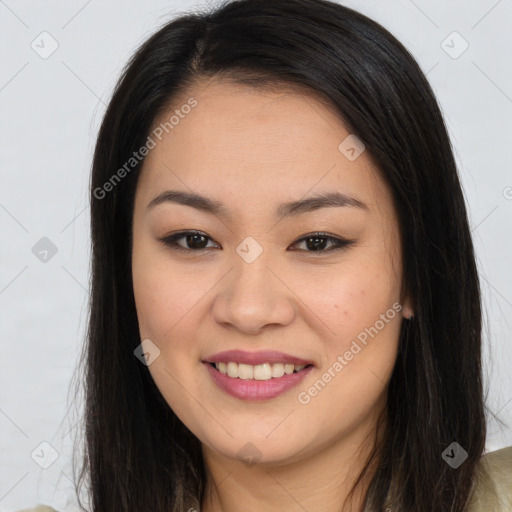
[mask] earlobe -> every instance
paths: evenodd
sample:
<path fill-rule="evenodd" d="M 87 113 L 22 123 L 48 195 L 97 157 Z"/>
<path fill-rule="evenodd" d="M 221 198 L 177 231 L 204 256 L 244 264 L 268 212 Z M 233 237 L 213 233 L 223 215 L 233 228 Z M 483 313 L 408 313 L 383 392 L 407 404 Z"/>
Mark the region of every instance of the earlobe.
<path fill-rule="evenodd" d="M 414 316 L 414 311 L 410 303 L 409 299 L 405 299 L 403 303 L 402 311 L 402 315 L 404 319 L 411 320 Z"/>
<path fill-rule="evenodd" d="M 408 320 L 410 320 L 414 317 L 414 313 L 411 307 L 407 308 L 404 307 L 402 311 L 403 311 L 403 317 Z"/>

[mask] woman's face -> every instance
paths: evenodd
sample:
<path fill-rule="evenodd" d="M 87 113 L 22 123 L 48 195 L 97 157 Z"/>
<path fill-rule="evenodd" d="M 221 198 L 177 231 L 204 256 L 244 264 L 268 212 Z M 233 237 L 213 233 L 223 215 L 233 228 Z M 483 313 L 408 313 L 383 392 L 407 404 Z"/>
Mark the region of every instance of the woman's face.
<path fill-rule="evenodd" d="M 389 190 L 372 166 L 368 155 L 329 108 L 311 97 L 293 93 L 270 93 L 216 81 L 181 98 L 152 128 L 174 117 L 165 130 L 157 130 L 137 186 L 134 209 L 132 266 L 134 291 L 141 339 L 149 358 L 148 370 L 168 404 L 209 452 L 219 457 L 274 464 L 298 460 L 374 427 L 376 415 L 384 408 L 387 384 L 396 358 L 401 321 L 413 312 L 401 296 L 402 267 L 398 223 Z M 169 191 L 205 197 L 184 203 L 160 195 Z M 226 376 L 209 364 L 217 353 L 233 350 L 247 352 L 220 356 Z M 312 365 L 289 375 L 294 359 Z M 311 198 L 339 194 L 326 203 Z M 350 242 L 338 247 L 328 236 Z M 182 233 L 199 230 L 199 235 Z"/>

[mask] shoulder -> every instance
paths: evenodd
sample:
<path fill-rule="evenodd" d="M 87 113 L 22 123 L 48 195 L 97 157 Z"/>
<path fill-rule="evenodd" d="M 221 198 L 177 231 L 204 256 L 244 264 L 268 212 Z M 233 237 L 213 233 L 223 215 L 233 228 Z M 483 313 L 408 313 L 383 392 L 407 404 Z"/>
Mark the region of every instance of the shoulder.
<path fill-rule="evenodd" d="M 481 459 L 476 472 L 474 490 L 468 512 L 499 512 L 507 510 L 512 510 L 512 446 L 510 446 L 484 455 Z"/>
<path fill-rule="evenodd" d="M 36 507 L 15 511 L 18 512 L 57 512 L 56 510 L 49 506 L 43 505 L 37 505 Z"/>

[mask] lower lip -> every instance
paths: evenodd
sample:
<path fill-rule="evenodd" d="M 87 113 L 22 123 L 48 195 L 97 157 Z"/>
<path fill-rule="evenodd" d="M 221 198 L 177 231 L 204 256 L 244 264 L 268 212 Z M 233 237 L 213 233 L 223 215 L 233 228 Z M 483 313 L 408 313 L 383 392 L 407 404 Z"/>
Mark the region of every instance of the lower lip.
<path fill-rule="evenodd" d="M 287 375 L 277 378 L 272 378 L 268 380 L 246 380 L 238 378 L 233 378 L 219 371 L 209 363 L 203 363 L 206 367 L 210 375 L 219 388 L 234 397 L 245 400 L 250 400 L 254 401 L 272 399 L 298 385 L 313 368 L 313 366 L 309 366 L 298 372 Z"/>

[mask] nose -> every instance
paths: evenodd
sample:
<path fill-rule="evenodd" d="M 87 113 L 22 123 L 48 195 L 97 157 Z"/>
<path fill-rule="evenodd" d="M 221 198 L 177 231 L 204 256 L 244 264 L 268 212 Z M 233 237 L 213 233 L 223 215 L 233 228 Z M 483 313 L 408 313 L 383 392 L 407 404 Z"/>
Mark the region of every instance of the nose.
<path fill-rule="evenodd" d="M 225 278 L 219 284 L 212 308 L 213 319 L 221 326 L 237 330 L 247 334 L 257 334 L 269 326 L 285 326 L 293 322 L 296 314 L 295 299 L 292 283 L 286 283 L 286 277 L 276 266 L 271 264 L 264 255 L 260 255 L 255 261 L 249 263 L 241 258 L 234 258 L 234 266 Z"/>

